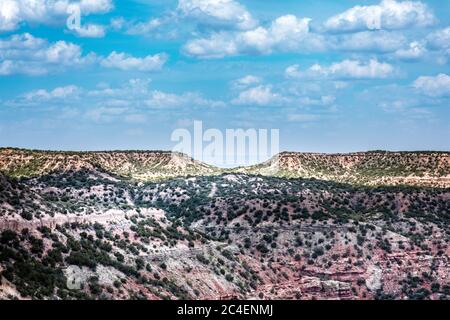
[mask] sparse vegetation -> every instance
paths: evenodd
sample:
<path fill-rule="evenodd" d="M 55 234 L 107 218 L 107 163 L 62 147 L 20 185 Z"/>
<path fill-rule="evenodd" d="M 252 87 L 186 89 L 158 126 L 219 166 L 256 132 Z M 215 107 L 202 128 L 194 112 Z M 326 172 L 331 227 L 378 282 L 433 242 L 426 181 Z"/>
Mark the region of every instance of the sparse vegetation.
<path fill-rule="evenodd" d="M 308 178 L 295 178 L 284 173 L 281 177 L 267 177 L 232 172 L 222 173 L 214 171 L 211 176 L 202 174 L 189 178 L 183 177 L 167 179 L 135 179 L 156 171 L 156 154 L 134 152 L 116 153 L 51 153 L 16 151 L 37 157 L 36 161 L 9 167 L 0 176 L 0 217 L 9 223 L 2 225 L 0 240 L 0 266 L 2 278 L 16 288 L 21 297 L 67 299 L 205 298 L 211 287 L 218 285 L 232 297 L 272 299 L 278 290 L 290 298 L 317 298 L 324 294 L 334 298 L 398 299 L 401 295 L 413 299 L 446 299 L 449 295 L 449 285 L 442 280 L 447 270 L 450 212 L 449 189 L 436 187 L 369 185 L 385 172 L 391 179 L 401 174 L 431 170 L 431 164 L 414 170 L 412 154 L 403 155 L 400 165 L 392 162 L 400 156 L 381 153 L 370 154 L 354 169 L 360 179 L 350 184 L 313 178 L 339 176 L 343 169 L 331 164 L 333 156 L 319 160 L 309 155 L 305 166 L 314 173 Z M 396 280 L 381 278 L 381 288 L 361 276 L 370 273 L 374 277 L 388 269 L 398 276 Z M 446 154 L 425 154 L 433 164 Z M 133 167 L 126 174 L 117 166 L 131 162 Z M 69 284 L 75 273 L 81 281 L 79 287 Z M 42 163 L 55 170 L 42 172 Z M 331 280 L 336 274 L 343 275 L 345 280 Z M 410 270 L 420 270 L 420 276 L 409 275 Z M 167 154 L 163 154 L 160 163 L 164 167 Z M 52 162 L 55 156 L 62 156 L 63 160 Z M 153 157 L 149 163 L 143 163 L 146 157 Z M 70 161 L 76 161 L 77 167 L 71 167 Z M 434 259 L 421 259 L 426 254 Z M 302 288 L 301 293 L 290 288 Z"/>

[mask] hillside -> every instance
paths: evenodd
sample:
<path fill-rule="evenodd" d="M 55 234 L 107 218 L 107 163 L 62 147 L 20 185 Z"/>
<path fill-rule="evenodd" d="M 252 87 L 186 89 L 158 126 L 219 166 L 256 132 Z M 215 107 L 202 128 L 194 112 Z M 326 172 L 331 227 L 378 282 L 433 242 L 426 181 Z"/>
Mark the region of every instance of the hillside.
<path fill-rule="evenodd" d="M 22 214 L 31 199 L 24 198 L 13 208 L 4 208 L 0 226 L 0 260 L 1 280 L 0 297 L 39 298 L 99 299 L 226 298 L 350 299 L 397 298 L 448 298 L 450 287 L 448 282 L 450 203 L 450 190 L 444 190 L 391 187 L 373 189 L 306 179 L 290 180 L 229 174 L 211 177 L 181 178 L 159 183 L 134 184 L 80 173 L 55 174 L 18 182 L 23 193 L 39 196 L 33 200 L 37 206 L 30 217 Z"/>
<path fill-rule="evenodd" d="M 281 164 L 297 174 L 315 174 L 313 178 L 293 178 L 246 174 L 240 169 L 223 172 L 186 158 L 176 162 L 167 153 L 149 152 L 114 152 L 68 153 L 4 149 L 1 154 L 0 193 L 0 299 L 339 299 L 450 299 L 450 293 L 450 188 L 407 185 L 411 180 L 396 186 L 376 186 L 350 182 L 352 175 L 347 174 L 346 183 L 316 179 L 326 163 L 335 173 L 341 166 L 369 177 L 370 168 L 381 165 L 375 177 L 399 177 L 398 168 L 402 168 L 401 176 L 421 172 L 432 179 L 448 176 L 446 154 L 433 153 L 423 160 L 418 154 L 381 155 L 362 154 L 352 162 L 340 156 L 281 154 Z M 258 171 L 268 167 L 267 163 L 257 166 Z"/>
<path fill-rule="evenodd" d="M 192 159 L 184 155 L 165 151 L 120 151 L 98 152 L 71 152 L 39 151 L 20 149 L 2 148 L 0 152 L 0 171 L 9 176 L 18 178 L 22 177 L 29 178 L 56 172 L 87 170 L 140 181 L 154 181 L 183 176 L 199 176 L 219 174 L 225 172 L 289 178 L 314 178 L 323 180 L 371 186 L 384 185 L 408 185 L 425 186 L 446 188 L 450 186 L 450 152 L 387 152 L 381 151 L 340 154 L 330 154 L 283 152 L 263 163 L 253 166 L 231 169 L 221 169 Z"/>
<path fill-rule="evenodd" d="M 283 152 L 264 163 L 250 167 L 241 168 L 237 171 L 244 173 L 291 178 L 310 178 L 363 185 L 410 185 L 440 187 L 450 187 L 450 153 L 446 152 L 393 152 L 375 151 L 344 154 L 329 154 L 307 153 Z"/>
<path fill-rule="evenodd" d="M 61 172 L 85 170 L 104 172 L 124 178 L 129 178 L 146 181 L 164 179 L 180 176 L 197 175 L 207 175 L 216 173 L 218 169 L 190 158 L 181 154 L 164 151 L 121 151 L 99 152 L 69 152 L 47 151 L 39 151 L 20 149 L 4 148 L 0 150 L 0 171 L 12 177 L 22 177 L 26 178 L 39 176 L 55 172 Z"/>

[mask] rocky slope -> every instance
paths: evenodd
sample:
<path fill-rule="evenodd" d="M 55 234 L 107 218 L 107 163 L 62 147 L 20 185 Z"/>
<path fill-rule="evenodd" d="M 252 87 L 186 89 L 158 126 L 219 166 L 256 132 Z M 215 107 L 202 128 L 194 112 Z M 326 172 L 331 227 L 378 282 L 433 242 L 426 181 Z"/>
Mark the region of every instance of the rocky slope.
<path fill-rule="evenodd" d="M 122 151 L 100 152 L 73 152 L 39 151 L 20 149 L 4 148 L 0 150 L 0 171 L 7 175 L 14 177 L 34 177 L 54 172 L 61 172 L 85 170 L 104 172 L 124 178 L 130 178 L 144 181 L 165 179 L 178 176 L 201 175 L 205 175 L 214 174 L 218 169 L 190 158 L 181 154 L 164 151 Z"/>
<path fill-rule="evenodd" d="M 162 182 L 132 183 L 106 178 L 86 171 L 49 175 L 17 182 L 24 194 L 34 195 L 34 212 L 25 206 L 32 200 L 21 197 L 19 204 L 2 208 L 0 247 L 1 297 L 8 298 L 128 299 L 133 298 L 160 299 L 164 298 L 215 299 L 241 298 L 296 299 L 366 299 L 381 298 L 410 299 L 447 299 L 449 295 L 449 253 L 450 191 L 446 189 L 423 189 L 400 187 L 372 188 L 351 186 L 315 180 L 266 178 L 237 174 L 228 174 L 210 177 L 182 178 Z"/>
<path fill-rule="evenodd" d="M 252 167 L 240 168 L 238 172 L 292 178 L 315 178 L 325 180 L 367 185 L 409 185 L 443 187 L 450 187 L 450 153 L 446 152 L 393 152 L 376 151 L 372 152 L 366 152 L 343 154 L 327 154 L 283 152 L 264 163 Z"/>
<path fill-rule="evenodd" d="M 368 183 L 346 183 L 306 178 L 273 177 L 235 172 L 221 173 L 189 159 L 174 163 L 167 154 L 118 152 L 92 153 L 54 153 L 2 150 L 0 181 L 0 299 L 232 299 L 450 299 L 449 245 L 450 239 L 450 189 L 445 187 L 408 186 L 403 183 L 396 186 L 372 186 Z M 417 160 L 417 156 L 409 155 L 392 163 L 382 157 L 376 163 L 391 163 L 379 167 L 389 176 L 406 176 L 418 168 L 433 179 L 450 174 L 441 154 L 436 154 L 436 160 Z M 339 164 L 336 158 L 327 159 L 330 168 L 344 166 L 367 173 L 372 163 L 362 156 L 350 164 L 347 160 Z M 191 164 L 206 171 L 205 175 L 172 177 L 177 174 L 189 172 Z M 301 159 L 294 168 L 317 166 L 318 159 Z M 398 174 L 396 169 L 388 169 L 399 162 L 404 163 L 404 173 Z M 160 179 L 160 172 L 172 173 L 171 178 Z M 160 167 L 181 168 L 173 173 Z M 283 163 L 292 164 L 290 155 Z"/>
<path fill-rule="evenodd" d="M 450 152 L 390 152 L 380 151 L 340 154 L 328 154 L 284 152 L 277 155 L 268 161 L 258 165 L 233 169 L 220 169 L 192 159 L 184 155 L 165 151 L 121 151 L 99 152 L 70 152 L 40 151 L 6 148 L 0 148 L 0 171 L 11 177 L 34 177 L 55 172 L 77 171 L 82 169 L 107 173 L 122 178 L 129 178 L 141 181 L 157 181 L 182 176 L 198 176 L 213 175 L 227 172 L 244 173 L 248 174 L 289 178 L 314 178 L 322 180 L 373 186 L 382 185 L 408 185 L 425 186 L 446 188 L 450 187 Z"/>

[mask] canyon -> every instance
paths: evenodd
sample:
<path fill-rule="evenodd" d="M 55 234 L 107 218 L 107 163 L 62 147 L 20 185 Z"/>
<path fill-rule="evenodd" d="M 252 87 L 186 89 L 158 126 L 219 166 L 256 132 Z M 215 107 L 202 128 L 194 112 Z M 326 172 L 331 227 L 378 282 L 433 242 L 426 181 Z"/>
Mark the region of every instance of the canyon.
<path fill-rule="evenodd" d="M 216 168 L 179 154 L 161 151 L 60 152 L 2 148 L 0 152 L 0 299 L 448 299 L 450 295 L 449 241 L 450 203 L 450 154 L 445 152 L 391 152 L 379 151 L 344 154 L 282 153 L 257 166 L 228 169 Z"/>

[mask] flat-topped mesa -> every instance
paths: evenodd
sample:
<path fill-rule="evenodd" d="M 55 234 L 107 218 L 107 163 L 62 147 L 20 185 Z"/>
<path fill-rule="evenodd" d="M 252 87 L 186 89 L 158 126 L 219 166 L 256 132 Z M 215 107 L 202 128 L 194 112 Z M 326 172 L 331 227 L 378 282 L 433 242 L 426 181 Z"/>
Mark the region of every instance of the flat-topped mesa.
<path fill-rule="evenodd" d="M 450 152 L 398 152 L 370 151 L 364 152 L 330 154 L 312 153 L 284 152 L 261 164 L 246 168 L 241 168 L 240 172 L 255 174 L 294 178 L 303 177 L 367 185 L 407 185 L 437 187 L 446 188 L 450 187 Z"/>
<path fill-rule="evenodd" d="M 376 151 L 332 154 L 316 153 L 282 152 L 266 162 L 257 165 L 232 169 L 220 169 L 193 159 L 185 155 L 168 151 L 109 151 L 87 152 L 42 151 L 6 148 L 0 149 L 0 171 L 11 177 L 35 177 L 57 172 L 86 171 L 103 175 L 108 175 L 145 181 L 152 181 L 177 177 L 213 175 L 228 172 L 292 178 L 312 178 L 347 183 L 373 186 L 384 185 L 404 185 L 445 188 L 450 188 L 450 152 L 396 152 Z"/>
<path fill-rule="evenodd" d="M 29 150 L 4 148 L 6 149 L 0 149 L 0 170 L 9 176 L 16 177 L 33 177 L 48 174 L 55 172 L 64 172 L 85 170 L 95 172 L 104 172 L 123 177 L 131 178 L 139 180 L 155 180 L 172 177 L 194 175 L 207 175 L 214 174 L 217 169 L 204 163 L 195 160 L 185 155 L 168 151 L 111 151 L 89 152 L 40 151 Z"/>

